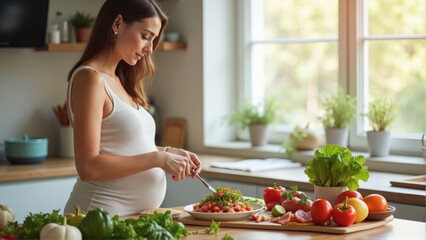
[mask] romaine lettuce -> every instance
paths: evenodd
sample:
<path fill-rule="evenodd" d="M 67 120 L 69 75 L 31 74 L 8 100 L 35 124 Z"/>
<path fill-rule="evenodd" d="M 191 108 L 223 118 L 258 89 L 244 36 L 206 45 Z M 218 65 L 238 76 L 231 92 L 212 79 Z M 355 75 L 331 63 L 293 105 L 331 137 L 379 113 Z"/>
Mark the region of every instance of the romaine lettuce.
<path fill-rule="evenodd" d="M 359 186 L 359 180 L 366 182 L 369 178 L 369 174 L 367 168 L 364 164 L 366 159 L 361 155 L 357 156 L 353 156 L 350 150 L 344 147 L 337 145 L 326 145 L 325 147 L 316 151 L 312 160 L 307 162 L 307 166 L 304 172 L 309 178 L 309 182 L 317 186 L 325 186 L 332 187 L 345 186 L 350 190 L 356 190 Z"/>

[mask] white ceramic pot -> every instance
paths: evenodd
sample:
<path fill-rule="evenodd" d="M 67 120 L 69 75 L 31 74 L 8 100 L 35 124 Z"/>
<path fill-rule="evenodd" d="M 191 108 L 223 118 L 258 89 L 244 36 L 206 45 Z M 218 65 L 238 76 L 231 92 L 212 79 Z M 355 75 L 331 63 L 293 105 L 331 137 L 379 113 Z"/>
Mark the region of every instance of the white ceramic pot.
<path fill-rule="evenodd" d="M 347 148 L 348 142 L 349 129 L 345 128 L 341 128 L 343 129 L 325 129 L 326 139 L 327 144 L 339 145 Z"/>
<path fill-rule="evenodd" d="M 267 130 L 268 126 L 263 124 L 251 124 L 253 125 L 249 125 L 249 131 L 251 143 L 253 147 L 258 146 L 263 146 L 267 144 Z"/>
<path fill-rule="evenodd" d="M 59 153 L 60 157 L 67 158 L 73 158 L 74 156 L 73 136 L 73 128 L 68 126 L 62 126 L 60 127 L 59 138 Z"/>
<path fill-rule="evenodd" d="M 371 156 L 374 157 L 386 156 L 389 154 L 390 146 L 390 139 L 391 141 L 390 135 L 390 131 L 368 131 L 367 134 L 368 149 Z"/>
<path fill-rule="evenodd" d="M 335 201 L 338 195 L 343 192 L 347 189 L 344 185 L 344 187 L 333 187 L 315 186 L 314 184 L 314 196 L 316 201 L 316 199 L 320 199 L 322 198 L 328 200 L 333 207 L 335 205 Z"/>

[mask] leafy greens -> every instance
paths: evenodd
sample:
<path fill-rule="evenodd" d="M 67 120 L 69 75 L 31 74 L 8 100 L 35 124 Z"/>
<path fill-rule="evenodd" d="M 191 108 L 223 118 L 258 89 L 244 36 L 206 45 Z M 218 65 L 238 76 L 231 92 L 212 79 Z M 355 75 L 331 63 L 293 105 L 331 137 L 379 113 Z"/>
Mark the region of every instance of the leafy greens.
<path fill-rule="evenodd" d="M 190 235 L 188 231 L 182 223 L 173 221 L 172 216 L 170 210 L 163 214 L 156 212 L 150 217 L 148 216 L 141 216 L 137 219 L 130 218 L 123 220 L 119 220 L 119 218 L 116 214 L 113 218 L 114 229 L 113 234 L 113 239 L 159 239 L 163 240 L 176 239 L 180 239 L 185 236 Z"/>
<path fill-rule="evenodd" d="M 312 160 L 307 162 L 307 166 L 304 172 L 309 178 L 309 182 L 317 186 L 336 187 L 341 186 L 345 186 L 350 190 L 356 190 L 359 186 L 359 180 L 366 182 L 369 178 L 369 174 L 367 168 L 364 164 L 365 162 L 363 155 L 353 156 L 350 150 L 344 147 L 337 145 L 326 145 L 325 147 L 316 151 Z"/>

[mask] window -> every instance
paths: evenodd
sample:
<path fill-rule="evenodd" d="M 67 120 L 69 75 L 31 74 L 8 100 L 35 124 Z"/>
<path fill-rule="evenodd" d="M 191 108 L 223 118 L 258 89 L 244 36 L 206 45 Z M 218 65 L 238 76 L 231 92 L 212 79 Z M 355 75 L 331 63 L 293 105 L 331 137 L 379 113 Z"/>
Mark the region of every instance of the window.
<path fill-rule="evenodd" d="M 358 99 L 358 113 L 367 112 L 368 102 L 379 96 L 386 96 L 398 102 L 397 119 L 391 126 L 394 152 L 420 152 L 421 146 L 412 147 L 420 142 L 421 134 L 426 131 L 425 120 L 426 104 L 426 67 L 425 0 L 359 0 L 353 1 L 335 0 L 252 0 L 245 2 L 243 17 L 245 25 L 244 32 L 244 74 L 242 95 L 247 96 L 254 102 L 262 101 L 264 97 L 275 96 L 284 107 L 281 113 L 282 119 L 275 131 L 279 136 L 278 141 L 282 141 L 282 134 L 288 133 L 297 125 L 301 126 L 309 123 L 311 127 L 318 129 L 323 128 L 317 117 L 322 114 L 319 104 L 319 98 L 337 91 L 340 86 Z M 359 114 L 351 129 L 350 147 L 366 149 L 365 131 L 370 130 L 367 119 Z"/>

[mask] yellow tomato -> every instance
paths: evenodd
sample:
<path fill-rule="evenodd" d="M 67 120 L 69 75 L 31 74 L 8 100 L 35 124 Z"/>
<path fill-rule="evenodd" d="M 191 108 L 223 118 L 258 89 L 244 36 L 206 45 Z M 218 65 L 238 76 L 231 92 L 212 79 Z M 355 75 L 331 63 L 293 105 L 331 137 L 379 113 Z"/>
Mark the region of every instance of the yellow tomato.
<path fill-rule="evenodd" d="M 356 214 L 355 224 L 356 223 L 361 222 L 368 216 L 369 210 L 367 205 L 363 200 L 356 198 L 349 198 L 346 203 L 354 207 Z"/>

